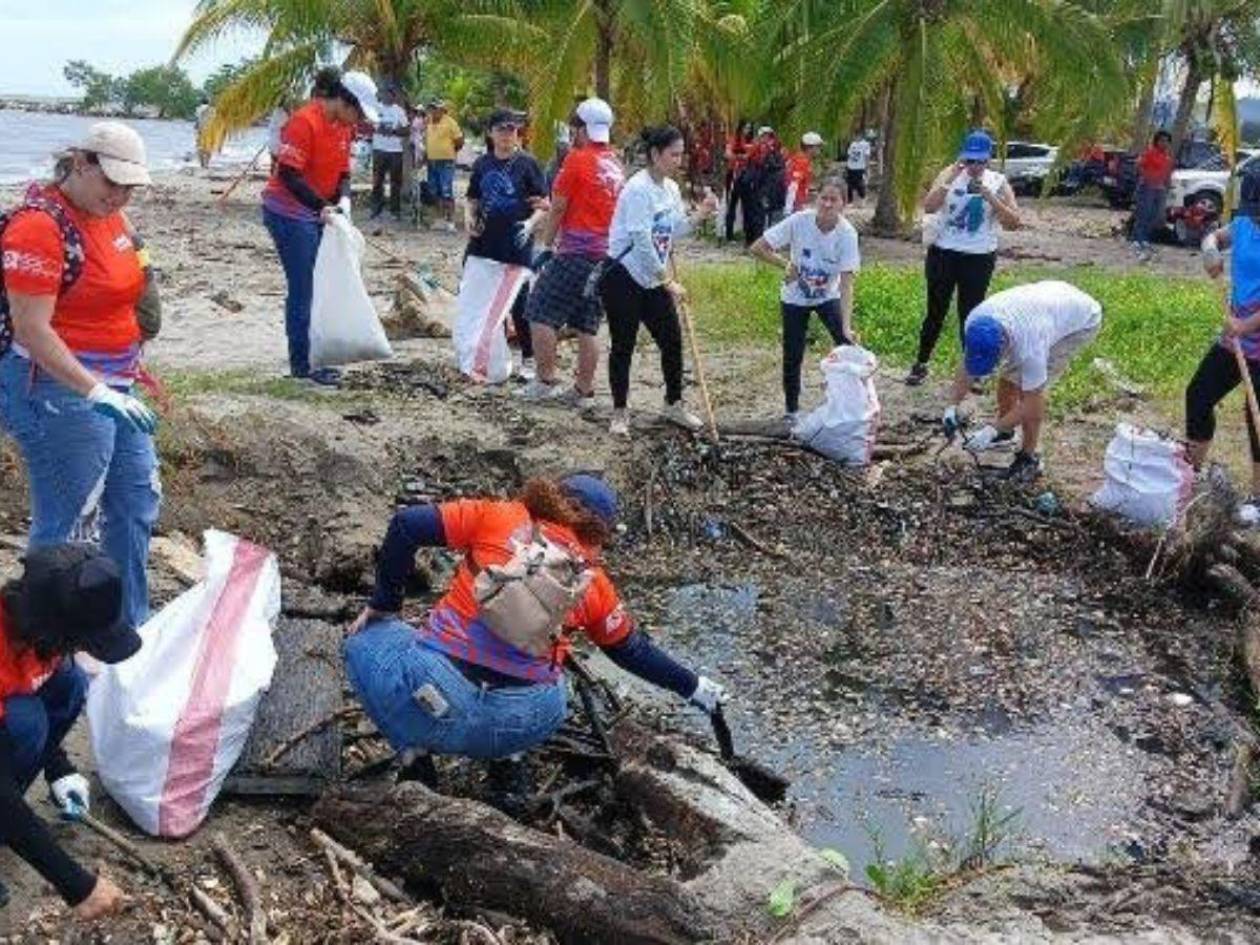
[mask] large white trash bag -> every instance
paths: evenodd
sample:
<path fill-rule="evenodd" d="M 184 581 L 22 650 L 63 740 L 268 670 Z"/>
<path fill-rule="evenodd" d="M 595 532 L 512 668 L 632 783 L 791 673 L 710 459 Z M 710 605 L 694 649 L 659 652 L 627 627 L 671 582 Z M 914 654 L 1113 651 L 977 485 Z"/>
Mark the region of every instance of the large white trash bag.
<path fill-rule="evenodd" d="M 1092 505 L 1116 513 L 1142 526 L 1172 527 L 1179 524 L 1193 489 L 1194 471 L 1185 458 L 1183 445 L 1153 432 L 1125 423 L 1119 423 L 1104 456 L 1105 483 L 1091 498 Z"/>
<path fill-rule="evenodd" d="M 361 267 L 365 244 L 364 237 L 343 214 L 334 213 L 324 227 L 313 273 L 314 286 L 310 324 L 310 362 L 315 368 L 389 358 L 392 351 L 379 317 L 363 282 Z"/>
<path fill-rule="evenodd" d="M 470 255 L 465 261 L 457 302 L 457 310 L 452 334 L 459 371 L 480 383 L 501 383 L 509 378 L 512 366 L 505 325 L 517 296 L 533 276 L 528 268 Z"/>
<path fill-rule="evenodd" d="M 152 617 L 139 631 L 143 645 L 132 659 L 106 668 L 91 683 L 86 709 L 97 772 L 106 790 L 144 831 L 152 835 L 177 838 L 191 833 L 200 825 L 247 741 L 261 697 L 270 683 L 277 658 L 271 632 L 280 609 L 280 573 L 274 556 L 268 550 L 217 530 L 205 533 L 206 577 Z"/>
<path fill-rule="evenodd" d="M 874 382 L 878 361 L 873 353 L 861 347 L 851 345 L 835 347 L 820 363 L 825 385 L 826 397 L 823 403 L 798 421 L 791 432 L 793 437 L 829 457 L 845 464 L 863 465 L 868 463 L 875 440 L 880 408 Z"/>

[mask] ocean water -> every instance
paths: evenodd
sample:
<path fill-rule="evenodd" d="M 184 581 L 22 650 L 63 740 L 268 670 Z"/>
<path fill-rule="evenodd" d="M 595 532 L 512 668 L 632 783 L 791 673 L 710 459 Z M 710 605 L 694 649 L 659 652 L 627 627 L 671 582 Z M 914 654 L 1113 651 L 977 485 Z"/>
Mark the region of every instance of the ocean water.
<path fill-rule="evenodd" d="M 47 177 L 52 167 L 52 155 L 81 139 L 98 118 L 0 109 L 0 184 L 14 184 Z M 125 122 L 135 128 L 145 140 L 150 171 L 166 171 L 196 165 L 194 130 L 191 122 L 142 119 L 129 119 Z M 264 128 L 251 128 L 229 140 L 221 153 L 213 158 L 211 167 L 242 166 L 252 158 L 267 138 Z"/>

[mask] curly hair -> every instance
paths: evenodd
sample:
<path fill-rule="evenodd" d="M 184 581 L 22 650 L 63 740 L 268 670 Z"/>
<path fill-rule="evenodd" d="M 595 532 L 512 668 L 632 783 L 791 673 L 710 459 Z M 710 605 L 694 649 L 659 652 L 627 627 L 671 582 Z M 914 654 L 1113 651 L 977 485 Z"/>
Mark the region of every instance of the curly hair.
<path fill-rule="evenodd" d="M 610 539 L 610 531 L 604 521 L 570 496 L 561 483 L 551 479 L 531 478 L 523 486 L 518 498 L 534 519 L 564 526 L 572 530 L 582 543 L 590 546 L 601 547 Z"/>

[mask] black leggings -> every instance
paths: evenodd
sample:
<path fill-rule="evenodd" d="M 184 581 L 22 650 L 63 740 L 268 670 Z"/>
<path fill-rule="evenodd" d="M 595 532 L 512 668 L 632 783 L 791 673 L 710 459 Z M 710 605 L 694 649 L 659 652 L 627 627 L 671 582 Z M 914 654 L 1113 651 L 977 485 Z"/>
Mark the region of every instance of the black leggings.
<path fill-rule="evenodd" d="M 835 345 L 846 345 L 851 343 L 844 333 L 839 300 L 831 299 L 812 306 L 803 306 L 781 303 L 783 326 L 783 388 L 787 413 L 794 413 L 798 410 L 801 384 L 801 370 L 807 343 L 807 332 L 810 314 L 816 312 L 830 334 Z"/>
<path fill-rule="evenodd" d="M 665 402 L 670 405 L 681 400 L 683 363 L 681 329 L 672 297 L 664 287 L 645 289 L 633 279 L 622 264 L 612 265 L 604 277 L 601 287 L 601 297 L 607 317 L 611 343 L 609 358 L 609 377 L 614 407 L 622 410 L 627 404 L 632 360 L 640 324 L 646 327 L 659 349 L 665 384 Z"/>
<path fill-rule="evenodd" d="M 373 185 L 371 199 L 371 209 L 374 214 L 380 212 L 384 205 L 384 187 L 387 176 L 390 188 L 390 208 L 392 213 L 398 216 L 401 212 L 401 193 L 403 166 L 403 153 L 375 151 L 373 155 Z"/>
<path fill-rule="evenodd" d="M 950 305 L 951 300 L 956 288 L 960 341 L 962 340 L 966 318 L 975 307 L 985 298 L 994 269 L 996 254 L 972 254 L 930 246 L 926 254 L 925 271 L 927 286 L 927 313 L 921 328 L 917 362 L 924 364 L 929 362 L 943 327 Z"/>
<path fill-rule="evenodd" d="M 1208 442 L 1213 439 L 1215 428 L 1214 407 L 1241 382 L 1235 353 L 1216 342 L 1206 353 L 1186 390 L 1186 439 L 1197 442 Z M 1260 439 L 1244 403 L 1244 415 L 1246 419 L 1253 462 L 1260 463 Z M 1260 362 L 1248 359 L 1247 364 L 1254 385 L 1260 388 Z"/>
<path fill-rule="evenodd" d="M 533 347 L 530 326 L 525 314 L 527 300 L 529 293 L 529 285 L 527 284 L 520 289 L 514 302 L 511 312 L 513 327 L 519 346 L 522 358 L 533 358 Z"/>

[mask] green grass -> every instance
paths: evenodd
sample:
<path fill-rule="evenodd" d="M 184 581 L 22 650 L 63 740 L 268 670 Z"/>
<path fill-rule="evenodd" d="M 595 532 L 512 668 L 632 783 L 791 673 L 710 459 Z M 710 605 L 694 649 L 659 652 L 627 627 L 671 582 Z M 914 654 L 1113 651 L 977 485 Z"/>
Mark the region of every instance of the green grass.
<path fill-rule="evenodd" d="M 1071 282 L 1098 299 L 1104 307 L 1104 325 L 1098 340 L 1077 360 L 1056 387 L 1052 401 L 1056 411 L 1085 408 L 1111 395 L 1105 376 L 1091 365 L 1095 357 L 1110 360 L 1122 377 L 1145 387 L 1159 402 L 1177 401 L 1219 325 L 1221 309 L 1216 285 L 1202 279 L 1175 278 L 1146 273 L 1120 274 L 1087 267 L 1053 268 L 1020 265 L 995 277 L 992 291 L 1039 279 L 1055 278 Z M 748 261 L 691 265 L 685 273 L 699 332 L 718 342 L 779 344 L 778 273 L 770 267 Z M 915 356 L 919 328 L 925 307 L 925 284 L 921 266 L 873 265 L 863 269 L 856 279 L 854 322 L 864 344 L 892 366 L 908 366 Z M 951 312 L 938 347 L 935 367 L 938 377 L 955 368 L 959 354 L 956 316 Z M 819 324 L 812 331 L 820 349 L 825 333 Z"/>

